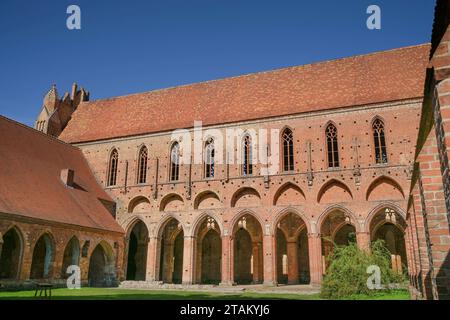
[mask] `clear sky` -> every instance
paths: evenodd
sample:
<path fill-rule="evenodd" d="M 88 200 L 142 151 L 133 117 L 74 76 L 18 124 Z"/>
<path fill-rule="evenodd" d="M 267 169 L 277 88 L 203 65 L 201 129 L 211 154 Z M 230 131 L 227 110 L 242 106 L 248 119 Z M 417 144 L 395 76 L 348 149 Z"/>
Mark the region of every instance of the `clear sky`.
<path fill-rule="evenodd" d="M 0 0 L 0 114 L 32 126 L 42 104 L 42 99 L 52 84 L 56 84 L 60 95 L 70 90 L 71 84 L 76 82 L 91 92 L 91 100 L 262 71 L 429 42 L 433 20 L 434 0 L 256 0 L 113 0 Z M 75 4 L 81 8 L 81 30 L 68 30 L 66 26 L 67 6 Z M 376 3 L 381 9 L 381 30 L 370 30 L 366 27 L 367 7 Z"/>

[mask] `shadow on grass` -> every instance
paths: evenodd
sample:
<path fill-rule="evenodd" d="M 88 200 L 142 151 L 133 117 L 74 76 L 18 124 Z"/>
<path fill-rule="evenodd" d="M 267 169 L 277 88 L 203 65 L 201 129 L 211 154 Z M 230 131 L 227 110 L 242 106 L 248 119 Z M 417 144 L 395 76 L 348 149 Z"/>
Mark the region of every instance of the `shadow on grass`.
<path fill-rule="evenodd" d="M 319 299 L 318 295 L 281 294 L 263 294 L 250 292 L 225 294 L 221 293 L 199 292 L 189 292 L 181 291 L 177 292 L 142 290 L 101 289 L 84 288 L 79 290 L 57 289 L 53 290 L 52 300 L 252 300 L 256 299 L 261 300 L 315 300 Z M 41 297 L 34 297 L 34 291 L 19 291 L 15 292 L 0 292 L 0 300 L 35 300 L 44 299 Z"/>
<path fill-rule="evenodd" d="M 79 290 L 59 289 L 53 290 L 52 300 L 256 300 L 322 300 L 318 294 L 269 293 L 249 292 L 232 292 L 228 293 L 218 292 L 200 292 L 177 290 L 163 290 L 142 290 L 128 289 L 106 288 L 83 288 Z M 393 290 L 388 292 L 379 292 L 372 295 L 355 295 L 343 298 L 338 300 L 410 300 L 409 292 L 405 290 Z M 34 291 L 0 291 L 0 300 L 39 300 L 45 298 L 39 297 L 34 297 Z"/>

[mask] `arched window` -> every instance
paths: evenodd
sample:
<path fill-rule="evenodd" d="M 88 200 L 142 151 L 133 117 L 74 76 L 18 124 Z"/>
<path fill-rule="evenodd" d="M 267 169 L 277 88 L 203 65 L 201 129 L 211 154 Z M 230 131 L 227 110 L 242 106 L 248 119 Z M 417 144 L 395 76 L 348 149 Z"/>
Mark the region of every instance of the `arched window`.
<path fill-rule="evenodd" d="M 249 135 L 245 135 L 243 139 L 243 163 L 242 174 L 245 176 L 252 175 L 252 147 L 251 137 Z"/>
<path fill-rule="evenodd" d="M 287 172 L 288 171 L 293 171 L 294 169 L 294 161 L 293 140 L 293 135 L 292 131 L 288 128 L 287 128 L 283 131 L 282 135 L 283 155 L 283 171 Z"/>
<path fill-rule="evenodd" d="M 214 172 L 215 166 L 215 157 L 214 140 L 210 139 L 206 142 L 204 152 L 204 174 L 205 178 L 213 178 L 214 176 L 215 170 Z"/>
<path fill-rule="evenodd" d="M 170 156 L 170 163 L 171 161 L 170 170 L 170 181 L 178 181 L 179 179 L 179 171 L 180 153 L 180 149 L 179 144 L 180 143 L 176 142 L 172 145 Z"/>
<path fill-rule="evenodd" d="M 376 163 L 380 164 L 388 162 L 386 148 L 384 125 L 383 121 L 377 118 L 372 124 L 374 140 L 375 152 Z"/>
<path fill-rule="evenodd" d="M 141 184 L 146 183 L 147 169 L 148 156 L 148 152 L 147 147 L 143 146 L 140 150 L 139 154 L 138 163 L 137 182 L 139 184 Z"/>
<path fill-rule="evenodd" d="M 111 153 L 109 162 L 108 175 L 107 185 L 110 186 L 115 186 L 116 184 L 117 177 L 118 163 L 118 153 L 116 149 L 114 149 Z"/>
<path fill-rule="evenodd" d="M 339 167 L 339 158 L 337 134 L 337 129 L 331 122 L 326 128 L 327 151 L 328 159 L 328 166 L 331 168 L 335 167 Z"/>

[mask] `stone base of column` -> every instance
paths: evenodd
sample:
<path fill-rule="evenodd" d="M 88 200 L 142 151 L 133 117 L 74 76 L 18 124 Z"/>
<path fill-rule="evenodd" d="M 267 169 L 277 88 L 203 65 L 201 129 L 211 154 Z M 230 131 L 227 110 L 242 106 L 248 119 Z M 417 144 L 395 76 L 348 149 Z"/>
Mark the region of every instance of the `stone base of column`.
<path fill-rule="evenodd" d="M 265 286 L 276 286 L 278 285 L 276 281 L 264 281 L 263 284 Z"/>
<path fill-rule="evenodd" d="M 231 281 L 226 281 L 228 282 L 221 282 L 220 281 L 219 286 L 224 287 L 230 286 L 234 286 L 237 284 Z"/>

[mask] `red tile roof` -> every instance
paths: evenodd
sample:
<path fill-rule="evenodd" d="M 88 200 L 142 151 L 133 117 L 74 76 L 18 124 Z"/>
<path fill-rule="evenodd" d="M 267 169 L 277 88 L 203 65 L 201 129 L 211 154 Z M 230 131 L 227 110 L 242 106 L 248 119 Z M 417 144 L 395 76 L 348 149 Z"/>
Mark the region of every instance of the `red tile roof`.
<path fill-rule="evenodd" d="M 59 137 L 63 140 L 72 143 L 98 140 L 192 127 L 194 120 L 203 121 L 203 125 L 226 123 L 323 110 L 422 97 L 425 73 L 430 48 L 428 44 L 392 50 L 306 65 L 194 84 L 83 103 L 78 107 L 68 125 Z"/>
<path fill-rule="evenodd" d="M 81 151 L 77 148 L 4 117 L 0 116 L 0 213 L 12 214 L 62 223 L 111 231 L 124 232 L 109 211 L 102 204 L 99 199 L 113 201 L 96 181 Z M 74 188 L 66 186 L 60 179 L 61 170 L 67 168 L 75 171 Z"/>

